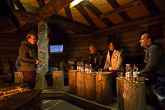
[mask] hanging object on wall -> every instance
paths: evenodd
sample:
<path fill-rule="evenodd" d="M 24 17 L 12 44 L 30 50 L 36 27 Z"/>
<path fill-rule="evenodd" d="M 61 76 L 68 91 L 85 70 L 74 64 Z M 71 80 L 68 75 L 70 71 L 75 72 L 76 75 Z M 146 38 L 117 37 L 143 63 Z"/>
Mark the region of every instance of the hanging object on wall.
<path fill-rule="evenodd" d="M 149 26 L 149 30 L 151 34 L 154 38 L 162 38 L 163 37 L 163 33 L 162 26 L 160 23 L 159 25 L 155 25 Z"/>

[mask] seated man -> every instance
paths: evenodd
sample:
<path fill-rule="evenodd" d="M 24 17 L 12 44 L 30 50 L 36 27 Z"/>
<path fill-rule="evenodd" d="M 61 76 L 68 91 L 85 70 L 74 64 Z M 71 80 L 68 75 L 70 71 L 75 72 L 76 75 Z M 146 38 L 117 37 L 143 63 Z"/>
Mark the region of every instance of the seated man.
<path fill-rule="evenodd" d="M 87 61 L 87 64 L 91 64 L 92 66 L 93 71 L 97 71 L 98 69 L 99 68 L 103 68 L 101 67 L 103 62 L 102 63 L 103 57 L 98 51 L 97 53 L 96 46 L 92 44 L 89 46 L 90 53 L 89 57 Z"/>
<path fill-rule="evenodd" d="M 156 45 L 153 44 L 153 40 L 150 34 L 148 33 L 146 33 L 142 35 L 140 40 L 141 46 L 145 48 L 146 49 L 145 52 L 145 56 L 144 60 L 145 66 L 140 73 L 139 76 L 142 76 L 148 78 L 148 81 L 146 83 L 147 88 L 150 99 L 151 104 L 155 104 L 155 99 L 156 99 L 153 93 L 153 88 L 156 83 L 157 78 L 160 77 L 158 78 L 163 77 L 161 78 L 165 77 L 165 55 L 162 49 Z"/>

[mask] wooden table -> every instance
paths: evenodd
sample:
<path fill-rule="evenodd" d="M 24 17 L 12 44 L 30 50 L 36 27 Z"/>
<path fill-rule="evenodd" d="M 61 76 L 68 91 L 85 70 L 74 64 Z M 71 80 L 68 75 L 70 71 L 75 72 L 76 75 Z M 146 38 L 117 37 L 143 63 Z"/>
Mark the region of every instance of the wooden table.
<path fill-rule="evenodd" d="M 63 91 L 64 89 L 64 82 L 63 71 L 54 71 L 52 72 L 53 78 L 53 87 L 55 91 Z"/>
<path fill-rule="evenodd" d="M 117 103 L 118 110 L 124 110 L 124 98 L 123 100 L 124 87 L 125 77 L 118 77 L 116 78 L 117 88 L 117 97 L 118 105 Z"/>
<path fill-rule="evenodd" d="M 109 72 L 103 72 L 100 74 L 96 74 L 96 100 L 98 103 L 105 104 L 109 104 L 113 102 L 113 98 L 112 87 L 112 74 Z"/>
<path fill-rule="evenodd" d="M 77 96 L 84 97 L 85 95 L 85 74 L 87 73 L 83 72 L 77 72 Z"/>
<path fill-rule="evenodd" d="M 145 83 L 144 81 L 136 82 L 138 83 L 130 82 L 125 81 L 124 84 L 124 92 L 123 96 L 124 102 L 124 110 L 146 110 L 146 92 Z"/>
<path fill-rule="evenodd" d="M 85 95 L 86 99 L 92 100 L 96 99 L 96 74 L 85 74 Z"/>
<path fill-rule="evenodd" d="M 73 94 L 77 94 L 77 72 L 79 71 L 75 70 L 69 70 L 68 79 L 69 77 L 69 93 Z"/>

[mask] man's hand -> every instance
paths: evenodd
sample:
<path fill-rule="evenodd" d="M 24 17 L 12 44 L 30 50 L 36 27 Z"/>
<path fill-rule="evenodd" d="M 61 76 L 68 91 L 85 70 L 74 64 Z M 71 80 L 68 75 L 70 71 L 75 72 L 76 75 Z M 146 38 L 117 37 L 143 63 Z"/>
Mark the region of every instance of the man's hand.
<path fill-rule="evenodd" d="M 40 62 L 41 64 L 42 60 L 43 59 L 39 59 L 36 61 L 36 65 L 37 64 Z"/>

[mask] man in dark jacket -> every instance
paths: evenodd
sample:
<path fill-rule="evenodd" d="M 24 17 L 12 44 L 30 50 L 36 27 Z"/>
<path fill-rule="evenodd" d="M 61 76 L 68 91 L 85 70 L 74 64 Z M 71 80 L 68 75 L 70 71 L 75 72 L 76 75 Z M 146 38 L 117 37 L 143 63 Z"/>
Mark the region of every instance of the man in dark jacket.
<path fill-rule="evenodd" d="M 164 79 L 165 75 L 165 55 L 162 49 L 156 45 L 153 44 L 152 37 L 149 33 L 146 33 L 142 35 L 140 40 L 141 46 L 145 48 L 146 49 L 145 52 L 145 56 L 144 60 L 145 66 L 140 73 L 139 76 L 142 76 L 148 78 L 148 82 L 147 80 L 146 83 L 148 94 L 150 99 L 150 103 L 154 105 L 158 106 L 159 100 L 158 102 L 158 97 L 156 95 L 154 91 L 155 91 L 154 88 L 157 83 L 158 77 L 162 79 Z"/>
<path fill-rule="evenodd" d="M 102 58 L 102 56 L 98 51 L 97 53 L 96 46 L 92 44 L 89 46 L 90 53 L 89 57 L 87 61 L 87 64 L 91 64 L 92 65 L 92 69 L 95 71 L 97 71 L 99 67 L 100 69 L 102 65 L 103 56 Z"/>
<path fill-rule="evenodd" d="M 38 60 L 36 54 L 34 46 L 35 42 L 36 44 L 36 39 L 35 35 L 31 34 L 29 34 L 26 36 L 26 40 L 21 42 L 23 43 L 22 44 L 19 49 L 19 53 L 21 66 L 21 70 L 23 74 L 23 81 L 24 83 L 28 83 L 29 84 L 29 88 L 32 89 L 34 89 L 35 85 L 36 72 L 37 64 L 42 60 Z"/>
<path fill-rule="evenodd" d="M 152 38 L 150 34 L 148 33 L 146 33 L 142 35 L 140 40 L 141 46 L 145 48 L 146 49 L 145 52 L 145 56 L 144 60 L 145 66 L 140 73 L 139 76 L 144 76 L 148 78 L 150 84 L 154 84 L 156 79 L 156 77 L 160 77 L 165 76 L 165 55 L 162 49 L 158 46 L 153 44 Z"/>

